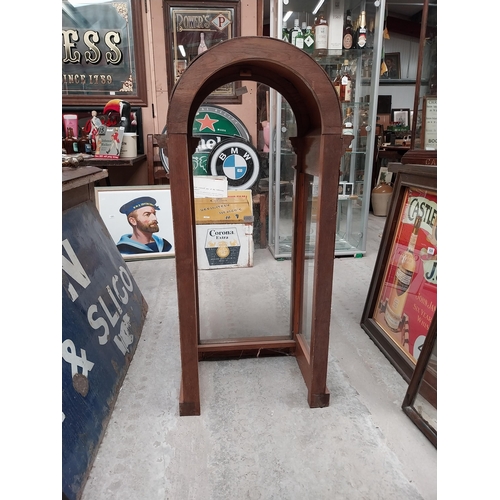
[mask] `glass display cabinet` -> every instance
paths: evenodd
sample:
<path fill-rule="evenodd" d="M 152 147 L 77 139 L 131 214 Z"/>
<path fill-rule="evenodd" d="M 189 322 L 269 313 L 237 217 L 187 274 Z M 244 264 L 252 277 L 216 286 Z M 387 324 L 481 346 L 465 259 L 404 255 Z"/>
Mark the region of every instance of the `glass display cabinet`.
<path fill-rule="evenodd" d="M 304 43 L 305 50 L 320 64 L 333 82 L 339 76 L 349 73 L 351 90 L 351 96 L 341 101 L 342 113 L 344 118 L 343 133 L 353 134 L 353 141 L 341 159 L 336 231 L 335 255 L 363 256 L 366 250 L 366 234 L 370 200 L 372 167 L 375 144 L 377 102 L 385 5 L 385 0 L 374 1 L 344 0 L 288 0 L 271 0 L 270 19 L 270 36 L 278 38 L 288 37 L 290 29 L 299 21 L 299 26 L 313 28 L 316 39 L 315 44 L 309 47 Z M 270 88 L 268 110 L 270 131 L 269 150 L 269 248 L 275 258 L 290 258 L 292 251 L 294 186 L 296 158 L 291 139 L 296 135 L 296 123 L 294 114 L 285 99 L 274 90 Z M 343 48 L 343 35 L 348 10 L 352 20 L 355 45 L 357 28 L 364 24 L 366 28 L 364 48 Z M 327 49 L 319 48 L 319 30 L 314 27 L 316 18 L 324 17 L 328 26 Z"/>

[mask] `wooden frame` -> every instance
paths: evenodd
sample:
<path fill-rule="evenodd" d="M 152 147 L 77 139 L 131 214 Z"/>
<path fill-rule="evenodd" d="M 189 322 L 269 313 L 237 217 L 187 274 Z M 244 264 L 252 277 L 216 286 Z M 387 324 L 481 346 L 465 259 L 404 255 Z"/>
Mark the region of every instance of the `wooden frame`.
<path fill-rule="evenodd" d="M 421 149 L 437 149 L 437 96 L 424 96 L 423 101 L 422 117 L 421 140 Z"/>
<path fill-rule="evenodd" d="M 391 111 L 391 122 L 394 123 L 402 123 L 404 127 L 408 127 L 408 131 L 409 130 L 411 125 L 410 120 L 410 109 L 408 108 L 393 108 Z"/>
<path fill-rule="evenodd" d="M 395 53 L 389 53 L 385 54 L 384 59 L 387 69 L 385 73 L 380 76 L 381 79 L 401 79 L 400 54 L 399 52 Z"/>
<path fill-rule="evenodd" d="M 382 166 L 381 166 L 379 170 L 378 176 L 377 179 L 377 185 L 381 184 L 382 182 L 387 184 L 391 184 L 392 183 L 393 173 L 388 171 L 388 167 Z"/>
<path fill-rule="evenodd" d="M 63 36 L 62 79 L 62 104 L 70 106 L 106 104 L 110 99 L 121 98 L 137 106 L 147 106 L 147 96 L 142 23 L 142 12 L 140 0 L 121 0 L 115 3 L 105 2 L 101 5 L 94 3 L 74 6 L 73 3 L 63 0 L 62 5 L 63 20 L 62 24 Z"/>
<path fill-rule="evenodd" d="M 179 409 L 181 415 L 200 415 L 200 405 L 198 361 L 205 355 L 220 357 L 246 354 L 261 355 L 294 354 L 308 389 L 308 403 L 311 408 L 329 406 L 330 394 L 326 386 L 335 240 L 335 232 L 339 170 L 331 165 L 340 166 L 340 159 L 353 137 L 341 137 L 342 117 L 339 99 L 327 75 L 308 54 L 288 43 L 269 37 L 246 37 L 231 39 L 213 47 L 194 60 L 179 80 L 172 93 L 167 119 L 169 161 L 176 165 L 170 172 L 175 240 L 181 360 L 181 382 Z M 246 80 L 264 83 L 282 94 L 291 106 L 297 120 L 297 136 L 291 139 L 297 158 L 294 213 L 294 227 L 292 263 L 291 329 L 289 337 L 258 337 L 247 339 L 226 339 L 217 343 L 200 342 L 200 328 L 193 185 L 192 180 L 192 156 L 199 139 L 192 136 L 192 124 L 198 108 L 210 93 L 225 83 L 237 80 L 243 75 Z M 311 292 L 305 290 L 306 246 L 307 212 L 312 175 L 321 177 L 315 205 L 316 235 L 314 250 L 315 265 Z M 306 321 L 303 301 L 306 294 L 311 303 L 310 321 Z M 309 329 L 304 332 L 303 324 Z"/>
<path fill-rule="evenodd" d="M 437 193 L 437 175 L 435 166 L 389 164 L 389 170 L 396 173 L 391 204 L 384 229 L 381 243 L 361 320 L 362 327 L 405 379 L 409 381 L 413 374 L 419 349 L 428 333 L 425 329 L 431 323 L 436 309 L 437 281 L 433 284 L 425 279 L 420 267 L 416 271 L 419 281 L 413 280 L 409 286 L 413 286 L 412 299 L 407 302 L 404 312 L 407 316 L 394 333 L 382 318 L 385 295 L 390 289 L 390 276 L 396 271 L 397 253 L 402 251 L 409 242 L 399 239 L 403 218 L 407 213 L 406 200 L 413 193 L 419 193 L 422 197 L 422 201 L 429 206 L 422 228 L 418 237 L 420 242 L 416 247 L 415 253 L 419 259 L 436 257 L 435 265 L 437 270 L 437 241 L 433 247 L 429 241 L 432 236 L 432 225 L 437 226 L 437 202 L 432 201 Z M 433 262 L 429 262 L 429 279 L 433 278 L 432 271 Z M 422 294 L 423 286 L 431 296 L 426 297 Z M 422 253 L 423 245 L 427 245 L 427 253 Z M 412 207 L 418 209 L 416 200 Z M 412 326 L 411 315 L 415 318 Z M 412 338 L 412 328 L 416 332 Z M 415 307 L 424 309 L 416 311 Z M 422 261 L 418 266 L 424 266 Z M 404 342 L 408 336 L 408 343 Z M 431 245 L 434 251 L 430 251 Z M 406 220 L 405 225 L 409 225 Z"/>
<path fill-rule="evenodd" d="M 161 239 L 165 239 L 170 245 L 159 252 L 146 252 L 139 247 L 134 253 L 120 251 L 125 261 L 165 258 L 176 256 L 175 255 L 170 187 L 166 185 L 161 186 L 128 186 L 106 187 L 95 187 L 95 203 L 101 217 L 108 230 L 113 241 L 118 244 L 124 235 L 131 233 L 131 225 L 127 222 L 128 217 L 119 209 L 126 203 L 134 199 L 145 197 L 151 197 L 157 206 L 157 217 L 159 230 L 153 234 Z"/>
<path fill-rule="evenodd" d="M 198 50 L 203 35 L 206 49 L 227 40 L 240 36 L 240 0 L 222 0 L 215 2 L 187 0 L 183 1 L 166 1 L 164 9 L 166 32 L 165 38 L 166 42 L 168 88 L 171 93 L 177 80 L 199 54 Z M 241 87 L 241 81 L 228 83 L 216 89 L 207 98 L 205 102 L 215 104 L 241 104 L 242 98 L 238 91 Z"/>
<path fill-rule="evenodd" d="M 415 369 L 414 374 L 410 382 L 402 405 L 402 409 L 414 423 L 424 434 L 435 447 L 437 447 L 437 312 L 435 314 Z"/>

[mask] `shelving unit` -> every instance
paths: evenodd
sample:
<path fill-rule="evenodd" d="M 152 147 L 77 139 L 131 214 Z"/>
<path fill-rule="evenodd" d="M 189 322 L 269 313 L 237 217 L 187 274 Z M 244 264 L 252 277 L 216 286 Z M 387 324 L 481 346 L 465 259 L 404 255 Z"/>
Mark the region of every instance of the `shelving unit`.
<path fill-rule="evenodd" d="M 376 1 L 342 0 L 340 4 L 343 25 L 347 9 L 351 10 L 353 20 L 357 19 L 361 9 L 366 11 L 367 26 L 373 25 L 372 44 L 362 49 L 330 49 L 326 51 L 314 51 L 311 55 L 323 68 L 333 82 L 338 66 L 348 59 L 351 71 L 353 85 L 351 102 L 340 103 L 344 117 L 348 108 L 352 108 L 354 116 L 354 136 L 351 149 L 342 156 L 340 168 L 341 172 L 340 181 L 353 184 L 353 194 L 348 196 L 339 195 L 335 255 L 362 256 L 366 251 L 366 233 L 370 199 L 372 167 L 375 142 L 375 132 L 382 36 L 384 19 L 385 0 Z M 295 117 L 288 103 L 274 89 L 269 90 L 269 117 L 271 134 L 269 160 L 270 205 L 269 210 L 269 247 L 275 258 L 290 258 L 293 230 L 292 210 L 294 191 L 295 157 L 290 139 L 296 135 Z M 288 27 L 293 26 L 293 20 L 297 18 L 312 26 L 316 15 L 312 13 L 318 4 L 318 0 L 290 0 L 286 6 L 282 0 L 273 0 L 271 4 L 270 27 L 271 36 L 282 39 L 283 18 L 287 11 L 294 11 L 287 23 Z M 328 19 L 335 4 L 340 2 L 326 0 L 321 8 Z M 310 235 L 312 249 L 315 235 L 313 230 Z"/>

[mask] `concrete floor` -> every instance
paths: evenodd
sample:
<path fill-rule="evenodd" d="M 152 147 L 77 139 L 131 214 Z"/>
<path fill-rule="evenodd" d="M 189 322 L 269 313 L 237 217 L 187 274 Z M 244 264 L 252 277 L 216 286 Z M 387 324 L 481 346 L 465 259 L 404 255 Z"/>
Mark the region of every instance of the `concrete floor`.
<path fill-rule="evenodd" d="M 377 253 L 385 218 L 369 215 L 367 253 L 363 258 L 339 258 L 335 260 L 328 382 L 331 398 L 329 408 L 310 409 L 307 404 L 307 390 L 294 357 L 284 357 L 200 362 L 201 417 L 179 417 L 180 360 L 174 259 L 163 259 L 127 263 L 150 307 L 140 342 L 118 397 L 117 402 L 82 496 L 82 500 L 226 500 L 261 499 L 404 500 L 437 498 L 437 451 L 400 409 L 408 386 L 359 325 Z M 275 261 L 267 250 L 255 250 L 254 269 L 207 270 L 201 286 L 210 287 L 210 280 L 220 280 L 225 272 L 240 285 L 240 296 L 225 297 L 215 286 L 202 302 L 217 311 L 237 310 L 244 304 L 246 313 L 253 310 L 255 324 L 261 324 L 269 315 L 264 310 L 272 301 L 257 302 L 253 276 L 260 272 L 273 277 L 271 288 L 289 275 L 290 261 Z M 253 318 L 239 315 L 237 322 Z"/>

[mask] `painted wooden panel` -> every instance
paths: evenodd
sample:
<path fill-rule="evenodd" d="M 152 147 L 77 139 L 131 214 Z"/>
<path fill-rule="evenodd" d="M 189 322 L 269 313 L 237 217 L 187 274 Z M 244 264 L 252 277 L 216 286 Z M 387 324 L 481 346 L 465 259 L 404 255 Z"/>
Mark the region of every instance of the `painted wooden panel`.
<path fill-rule="evenodd" d="M 62 217 L 62 443 L 62 460 L 63 492 L 69 500 L 78 500 L 105 430 L 120 388 L 138 343 L 147 311 L 147 305 L 133 277 L 104 224 L 94 204 L 88 201 L 63 212 Z"/>

